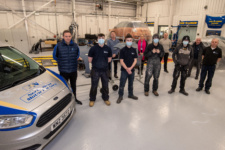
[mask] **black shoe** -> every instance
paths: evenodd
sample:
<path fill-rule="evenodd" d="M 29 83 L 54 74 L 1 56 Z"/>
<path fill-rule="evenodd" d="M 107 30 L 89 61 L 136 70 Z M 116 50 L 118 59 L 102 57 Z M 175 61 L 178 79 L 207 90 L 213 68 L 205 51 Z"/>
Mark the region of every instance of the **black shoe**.
<path fill-rule="evenodd" d="M 117 78 L 118 78 L 117 74 L 114 74 L 114 77 Z"/>
<path fill-rule="evenodd" d="M 196 75 L 195 79 L 198 80 L 198 77 Z"/>
<path fill-rule="evenodd" d="M 123 97 L 119 97 L 117 100 L 118 105 L 119 104 L 119 102 L 120 104 L 123 99 Z"/>
<path fill-rule="evenodd" d="M 170 94 L 171 94 L 176 91 L 173 89 L 172 89 L 167 92 Z"/>
<path fill-rule="evenodd" d="M 190 77 L 190 74 L 188 74 L 187 77 Z"/>
<path fill-rule="evenodd" d="M 188 96 L 188 93 L 183 89 L 183 90 L 178 91 L 186 96 Z"/>
<path fill-rule="evenodd" d="M 141 72 L 141 75 L 143 75 L 143 72 Z"/>
<path fill-rule="evenodd" d="M 131 96 L 129 96 L 127 97 L 135 100 L 139 100 L 137 99 L 139 98 L 133 95 Z"/>
<path fill-rule="evenodd" d="M 82 102 L 76 99 L 77 100 L 75 100 L 77 104 L 82 105 Z"/>
<path fill-rule="evenodd" d="M 158 92 L 157 91 L 153 91 L 153 93 L 155 96 L 159 96 Z"/>
<path fill-rule="evenodd" d="M 210 91 L 209 90 L 205 90 L 206 93 L 209 94 L 210 94 Z"/>
<path fill-rule="evenodd" d="M 202 90 L 203 89 L 199 87 L 195 90 L 197 91 L 198 91 L 198 92 Z"/>
<path fill-rule="evenodd" d="M 140 74 L 139 70 L 137 74 Z"/>
<path fill-rule="evenodd" d="M 168 70 L 164 70 L 164 72 L 169 73 Z"/>
<path fill-rule="evenodd" d="M 111 80 L 111 77 L 109 77 L 109 80 Z"/>

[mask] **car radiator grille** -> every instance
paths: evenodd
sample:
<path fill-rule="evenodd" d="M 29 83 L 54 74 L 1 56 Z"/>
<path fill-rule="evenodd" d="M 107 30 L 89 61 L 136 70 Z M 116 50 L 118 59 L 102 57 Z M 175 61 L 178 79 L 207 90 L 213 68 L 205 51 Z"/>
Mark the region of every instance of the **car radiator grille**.
<path fill-rule="evenodd" d="M 46 111 L 46 112 L 42 114 L 38 121 L 36 125 L 37 127 L 41 127 L 48 123 L 51 120 L 65 108 L 71 101 L 72 94 L 71 93 L 67 95 L 52 107 Z"/>

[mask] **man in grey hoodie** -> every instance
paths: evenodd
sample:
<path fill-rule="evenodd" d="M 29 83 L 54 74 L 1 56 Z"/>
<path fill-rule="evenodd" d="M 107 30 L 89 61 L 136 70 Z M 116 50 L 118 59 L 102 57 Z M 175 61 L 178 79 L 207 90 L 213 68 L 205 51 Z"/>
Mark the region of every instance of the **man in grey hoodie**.
<path fill-rule="evenodd" d="M 159 36 L 158 34 L 154 34 L 153 37 L 153 42 L 147 46 L 147 47 L 144 53 L 145 58 L 148 60 L 147 63 L 146 75 L 145 77 L 144 88 L 145 96 L 148 96 L 149 94 L 149 83 L 152 76 L 152 74 L 154 78 L 153 85 L 153 93 L 155 96 L 159 96 L 158 91 L 157 93 L 158 85 L 158 79 L 160 74 L 161 66 L 161 59 L 163 58 L 164 54 L 164 50 L 162 45 L 160 44 L 159 43 Z"/>
<path fill-rule="evenodd" d="M 179 76 L 181 73 L 180 88 L 180 93 L 184 94 L 184 95 L 188 96 L 188 94 L 185 90 L 184 88 L 185 86 L 185 82 L 187 75 L 187 71 L 190 64 L 194 56 L 192 47 L 191 46 L 189 43 L 190 41 L 190 37 L 188 36 L 184 36 L 180 45 L 176 47 L 173 53 L 172 57 L 175 64 L 175 68 L 173 74 L 173 78 L 172 87 L 170 91 L 167 92 L 170 94 L 176 91 L 175 90 Z"/>

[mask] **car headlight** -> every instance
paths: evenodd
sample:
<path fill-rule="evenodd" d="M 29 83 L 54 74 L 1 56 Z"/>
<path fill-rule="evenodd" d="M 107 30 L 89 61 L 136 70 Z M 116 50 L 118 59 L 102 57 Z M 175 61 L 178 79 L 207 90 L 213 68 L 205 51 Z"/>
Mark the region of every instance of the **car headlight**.
<path fill-rule="evenodd" d="M 25 115 L 0 115 L 0 129 L 6 129 L 18 127 L 25 126 L 31 123 L 31 122 L 33 118 L 33 116 L 32 115 L 28 115 L 24 114 Z"/>

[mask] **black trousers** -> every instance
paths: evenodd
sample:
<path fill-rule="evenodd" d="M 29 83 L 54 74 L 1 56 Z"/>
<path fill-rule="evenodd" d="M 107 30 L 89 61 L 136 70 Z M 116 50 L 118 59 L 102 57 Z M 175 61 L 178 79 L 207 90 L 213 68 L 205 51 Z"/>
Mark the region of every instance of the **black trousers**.
<path fill-rule="evenodd" d="M 143 72 L 143 69 L 145 60 L 141 60 L 141 72 Z M 138 68 L 138 74 L 140 71 L 139 66 Z"/>
<path fill-rule="evenodd" d="M 166 72 L 167 68 L 167 64 L 169 53 L 165 53 L 164 56 L 164 69 Z"/>
<path fill-rule="evenodd" d="M 194 65 L 196 65 L 196 69 L 197 69 L 196 73 L 196 77 L 198 77 L 200 72 L 201 62 L 197 60 L 199 59 L 193 59 L 189 67 L 188 75 L 190 76 L 191 74 L 192 69 Z"/>
<path fill-rule="evenodd" d="M 75 97 L 75 99 L 77 99 L 76 94 L 76 84 L 77 76 L 77 72 L 67 73 L 60 72 L 60 75 L 64 77 L 67 82 L 69 81 Z"/>
<path fill-rule="evenodd" d="M 99 79 L 101 79 L 102 85 L 102 98 L 104 101 L 109 100 L 109 91 L 108 87 L 109 75 L 109 71 L 101 71 L 92 69 L 91 74 L 91 84 L 90 97 L 90 101 L 95 101 L 96 99 L 98 85 Z"/>
<path fill-rule="evenodd" d="M 184 90 L 186 78 L 187 76 L 187 70 L 188 66 L 175 65 L 175 68 L 173 74 L 173 79 L 172 86 L 171 86 L 173 90 L 175 90 L 177 83 L 177 81 L 181 73 L 180 85 L 180 89 L 183 90 Z"/>
<path fill-rule="evenodd" d="M 113 60 L 114 66 L 114 74 L 117 74 L 117 68 L 118 60 Z M 108 66 L 110 73 L 111 71 L 111 64 L 113 62 L 110 62 L 109 64 L 108 62 Z"/>
<path fill-rule="evenodd" d="M 212 85 L 212 80 L 215 72 L 216 66 L 216 65 L 209 66 L 205 65 L 203 65 L 201 70 L 201 74 L 199 83 L 199 87 L 202 88 L 204 87 L 204 82 L 207 75 L 208 75 L 207 80 L 205 84 L 205 90 L 209 90 Z"/>

